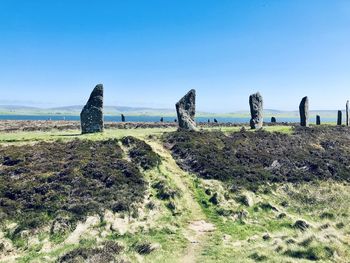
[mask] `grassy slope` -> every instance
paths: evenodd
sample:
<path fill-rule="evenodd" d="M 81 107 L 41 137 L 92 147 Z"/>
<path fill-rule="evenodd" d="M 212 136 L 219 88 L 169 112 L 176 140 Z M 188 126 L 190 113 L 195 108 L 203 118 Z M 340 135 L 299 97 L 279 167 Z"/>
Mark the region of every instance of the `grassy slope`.
<path fill-rule="evenodd" d="M 72 140 L 76 138 L 81 139 L 99 140 L 108 139 L 119 139 L 125 136 L 133 136 L 137 138 L 144 139 L 151 135 L 154 136 L 159 136 L 165 133 L 172 132 L 176 130 L 175 128 L 148 128 L 146 129 L 110 129 L 106 130 L 103 134 L 87 134 L 81 135 L 79 130 L 60 131 L 40 132 L 42 131 L 26 132 L 14 132 L 12 133 L 0 132 L 0 143 L 4 144 L 19 143 L 26 143 L 42 141 L 52 141 L 56 140 L 65 141 Z M 291 133 L 292 128 L 288 126 L 269 126 L 263 129 L 268 131 L 275 132 L 274 131 L 286 133 Z M 240 127 L 220 127 L 216 128 L 205 128 L 205 130 L 220 130 L 227 133 L 237 131 L 241 129 Z M 249 129 L 249 127 L 247 126 L 244 128 Z"/>
<path fill-rule="evenodd" d="M 304 183 L 296 185 L 289 184 L 260 186 L 257 192 L 242 191 L 234 193 L 227 192 L 224 185 L 218 181 L 198 179 L 180 169 L 162 144 L 160 137 L 163 133 L 173 131 L 173 129 L 134 129 L 130 130 L 107 130 L 104 134 L 79 136 L 78 131 L 60 132 L 27 132 L 0 134 L 0 144 L 5 145 L 21 145 L 41 141 L 83 139 L 100 140 L 110 138 L 120 138 L 129 135 L 145 140 L 162 158 L 162 165 L 144 173 L 150 185 L 164 179 L 171 189 L 176 189 L 181 195 L 171 200 L 156 198 L 159 189 L 149 187 L 151 199 L 156 205 L 157 216 L 146 222 L 143 217 L 151 216 L 147 212 L 135 221 L 141 222 L 141 227 L 131 234 L 120 235 L 114 232 L 106 232 L 106 222 L 102 221 L 91 229 L 99 234 L 81 238 L 78 244 L 55 244 L 48 250 L 43 250 L 41 245 L 33 244 L 18 250 L 22 258 L 17 262 L 48 262 L 65 252 L 78 247 L 92 247 L 102 239 L 115 240 L 127 247 L 123 254 L 134 262 L 140 261 L 149 262 L 182 262 L 190 243 L 186 238 L 187 228 L 190 221 L 203 219 L 214 224 L 216 228 L 209 238 L 201 240 L 200 247 L 194 251 L 196 259 L 200 262 L 233 262 L 309 262 L 317 257 L 322 262 L 345 262 L 350 256 L 349 236 L 350 230 L 350 188 L 348 184 L 330 181 L 312 184 Z M 145 240 L 160 244 L 161 248 L 146 256 L 140 256 L 132 248 L 135 243 Z M 306 221 L 312 226 L 304 232 L 291 227 L 298 218 Z M 267 130 L 291 133 L 290 127 L 267 127 Z M 219 204 L 215 206 L 210 200 L 214 192 L 218 194 Z M 221 128 L 225 132 L 236 131 L 240 128 Z M 167 209 L 169 202 L 175 203 L 175 210 Z M 43 232 L 39 239 L 45 242 L 47 233 Z M 242 201 L 242 195 L 250 200 L 249 205 Z"/>
<path fill-rule="evenodd" d="M 150 195 L 151 200 L 155 205 L 157 214 L 153 219 L 149 210 L 142 211 L 141 216 L 137 219 L 131 220 L 135 223 L 129 222 L 130 228 L 134 224 L 139 226 L 136 231 L 130 230 L 132 232 L 121 235 L 107 228 L 108 223 L 103 220 L 92 228 L 91 232 L 96 231 L 101 234 L 82 237 L 79 243 L 75 244 L 69 244 L 63 243 L 61 238 L 57 239 L 58 243 L 50 237 L 48 231 L 42 231 L 39 244 L 31 245 L 27 238 L 16 240 L 20 257 L 17 262 L 30 262 L 34 261 L 49 262 L 65 252 L 79 247 L 83 248 L 92 246 L 99 242 L 101 238 L 100 236 L 103 232 L 106 240 L 118 241 L 126 247 L 124 254 L 133 262 L 138 261 L 141 256 L 134 252 L 132 247 L 139 242 L 148 242 L 156 244 L 160 244 L 161 248 L 157 251 L 149 256 L 143 256 L 144 262 L 164 262 L 165 258 L 169 262 L 176 262 L 189 243 L 182 230 L 186 227 L 188 221 L 190 220 L 204 217 L 199 207 L 186 191 L 186 187 L 178 176 L 183 176 L 183 172 L 169 160 L 165 161 L 156 168 L 144 172 L 146 180 L 152 185 L 160 181 L 165 181 L 169 189 L 179 189 L 180 195 L 173 200 L 172 198 L 156 198 L 159 190 L 151 186 L 148 190 Z M 165 130 L 158 129 L 146 130 L 120 130 L 108 131 L 103 134 L 77 136 L 75 132 L 54 133 L 50 132 L 31 132 L 7 134 L 1 137 L 2 142 L 7 142 L 2 145 L 8 145 L 8 141 L 13 145 L 21 145 L 23 146 L 41 141 L 51 141 L 59 138 L 63 141 L 72 140 L 76 138 L 82 139 L 101 140 L 113 138 L 121 138 L 130 134 L 143 139 L 147 137 L 150 144 L 157 148 L 163 158 L 170 158 L 165 153 L 161 153 L 161 147 L 158 140 L 152 141 L 149 135 L 156 136 L 162 134 Z M 52 242 L 51 247 L 47 252 L 43 247 L 42 243 L 46 243 L 51 239 Z M 168 209 L 169 203 L 175 204 L 175 208 Z M 122 147 L 126 152 L 127 150 L 123 145 Z M 149 216 L 151 220 L 146 220 Z"/>

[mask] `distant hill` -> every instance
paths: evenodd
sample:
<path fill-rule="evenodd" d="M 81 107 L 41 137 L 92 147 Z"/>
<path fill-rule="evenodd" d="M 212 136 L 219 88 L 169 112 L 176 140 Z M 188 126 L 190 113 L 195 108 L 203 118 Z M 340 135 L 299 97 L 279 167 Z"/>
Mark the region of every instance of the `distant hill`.
<path fill-rule="evenodd" d="M 16 105 L 0 105 L 0 115 L 68 115 L 75 116 L 79 115 L 83 106 L 81 105 L 76 105 L 48 108 L 44 108 Z M 141 107 L 119 106 L 105 106 L 104 111 L 105 115 L 119 115 L 122 113 L 131 116 L 137 116 L 141 115 L 150 116 L 175 116 L 176 112 L 175 109 L 159 108 Z M 269 117 L 273 116 L 278 117 L 299 117 L 299 111 L 287 111 L 272 109 L 264 109 L 264 117 Z M 234 111 L 236 112 L 223 113 L 197 112 L 197 116 L 239 117 L 249 117 L 249 111 Z M 337 114 L 337 110 L 312 110 L 309 117 L 313 117 L 317 114 L 321 115 L 321 117 L 335 117 Z"/>
<path fill-rule="evenodd" d="M 0 114 L 3 115 L 79 115 L 83 107 L 82 105 L 76 105 L 59 107 L 49 108 L 29 107 L 25 106 L 9 105 L 0 105 Z M 104 106 L 104 113 L 107 115 L 118 115 L 122 113 L 129 115 L 159 115 L 170 116 L 175 115 L 175 110 L 169 109 L 162 109 L 142 107 L 115 106 Z"/>

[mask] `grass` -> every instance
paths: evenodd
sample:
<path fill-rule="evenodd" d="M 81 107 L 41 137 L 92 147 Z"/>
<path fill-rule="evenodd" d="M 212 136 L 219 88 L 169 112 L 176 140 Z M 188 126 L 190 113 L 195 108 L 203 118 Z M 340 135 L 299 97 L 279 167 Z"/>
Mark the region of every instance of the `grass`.
<path fill-rule="evenodd" d="M 259 183 L 253 192 L 244 188 L 227 187 L 228 183 L 217 180 L 205 180 L 180 168 L 172 157 L 168 149 L 164 148 L 161 137 L 175 130 L 170 128 L 165 129 L 153 128 L 149 129 L 107 130 L 102 134 L 79 135 L 78 131 L 24 132 L 0 134 L 0 142 L 3 146 L 36 147 L 44 142 L 59 140 L 58 144 L 69 143 L 76 138 L 99 143 L 104 140 L 115 139 L 119 140 L 116 148 L 120 147 L 122 158 L 138 166 L 147 184 L 144 204 L 138 208 L 138 214 L 128 219 L 128 231 L 123 234 L 111 228 L 111 219 L 100 215 L 100 222 L 81 237 L 79 244 L 70 245 L 63 242 L 67 235 L 52 235 L 39 227 L 40 239 L 38 244 L 32 243 L 22 235 L 17 241 L 20 247 L 18 262 L 54 262 L 58 257 L 70 253 L 85 253 L 101 246 L 103 241 L 110 240 L 116 242 L 124 247 L 121 258 L 127 258 L 132 262 L 181 262 L 190 244 L 187 238 L 187 225 L 194 220 L 204 220 L 215 225 L 216 229 L 200 241 L 195 257 L 199 262 L 241 262 L 308 262 L 312 261 L 327 262 L 345 262 L 350 256 L 350 244 L 347 237 L 350 232 L 350 184 L 335 180 L 292 183 Z M 293 134 L 293 129 L 288 126 L 270 126 L 263 129 L 269 132 L 283 133 L 285 138 Z M 146 255 L 140 255 L 135 248 L 140 244 L 160 244 L 156 250 Z M 220 131 L 227 135 L 240 130 L 240 127 L 223 127 L 208 129 L 216 132 Z M 298 220 L 303 220 L 312 226 L 303 232 L 292 225 Z M 40 247 L 49 241 L 52 246 L 50 250 L 44 250 Z M 217 205 L 210 201 L 215 193 L 217 197 Z M 138 139 L 130 139 L 121 140 L 127 135 Z M 50 173 L 42 173 L 42 177 L 50 177 Z M 45 221 L 51 219 L 42 214 Z M 250 198 L 248 203 L 242 195 Z M 152 146 L 151 151 L 145 144 Z M 110 152 L 102 155 L 111 156 Z M 208 150 L 214 147 L 210 144 Z M 171 208 L 170 203 L 176 208 Z M 202 139 L 196 136 L 196 140 Z"/>
<path fill-rule="evenodd" d="M 129 223 L 130 227 L 135 225 L 135 230 L 131 230 L 125 234 L 121 234 L 114 230 L 111 232 L 111 221 L 107 218 L 101 217 L 100 223 L 90 231 L 97 231 L 98 236 L 107 231 L 108 235 L 104 238 L 106 239 L 117 241 L 126 247 L 122 254 L 127 257 L 133 262 L 137 261 L 140 256 L 133 248 L 136 243 L 150 242 L 152 244 L 158 244 L 161 246 L 149 255 L 142 255 L 144 262 L 164 262 L 165 258 L 169 262 L 177 262 L 177 260 L 189 243 L 182 231 L 186 226 L 192 212 L 187 206 L 187 202 L 183 201 L 182 192 L 173 179 L 174 175 L 169 169 L 175 168 L 164 161 L 160 162 L 158 155 L 142 140 L 128 136 L 115 145 L 117 150 L 119 145 L 123 145 L 122 149 L 124 154 L 118 154 L 118 158 L 121 156 L 128 158 L 135 164 L 139 165 L 143 175 L 147 181 L 149 186 L 145 195 L 145 208 L 138 207 L 138 213 L 135 217 L 131 217 Z M 53 262 L 56 258 L 76 249 L 87 248 L 95 249 L 96 245 L 101 243 L 96 241 L 88 244 L 86 243 L 73 246 L 64 246 L 63 240 L 68 236 L 65 234 L 47 234 L 49 235 L 40 242 L 46 243 L 51 242 L 52 248 L 47 252 L 35 249 L 34 245 L 29 244 L 27 238 L 20 236 L 15 239 L 11 236 L 7 236 L 18 244 L 24 243 L 20 248 L 22 256 L 17 260 L 20 262 Z M 20 142 L 17 147 L 28 154 L 28 147 L 36 147 L 38 154 L 40 150 L 37 145 L 46 144 L 50 145 L 53 143 L 39 142 L 32 146 L 32 144 L 27 145 Z M 166 188 L 151 187 L 162 180 L 166 184 Z M 100 143 L 99 136 L 91 135 L 91 143 Z M 168 208 L 171 201 L 175 206 L 176 210 Z M 149 140 L 159 141 L 154 136 L 146 138 Z M 71 144 L 70 140 L 67 142 L 56 142 L 56 144 Z M 146 134 L 142 134 L 138 138 L 145 138 Z M 39 227 L 37 231 L 47 231 Z M 147 206 L 148 203 L 153 203 L 153 206 Z M 165 199 L 159 197 L 169 195 Z M 61 152 L 56 145 L 54 148 Z M 90 140 L 82 140 L 86 143 Z M 130 184 L 130 188 L 136 188 Z M 108 152 L 106 156 L 112 155 Z M 116 198 L 116 200 L 121 200 L 121 198 Z M 116 136 L 122 136 L 122 133 Z M 58 160 L 62 160 L 59 156 Z M 120 187 L 125 188 L 121 184 Z M 142 194 L 141 190 L 138 194 Z M 7 148 L 12 149 L 12 146 Z M 42 222 L 47 222 L 49 219 Z"/>
<path fill-rule="evenodd" d="M 341 183 L 332 181 L 325 182 L 321 181 L 317 184 L 278 184 L 271 187 L 270 191 L 265 190 L 270 187 L 263 186 L 254 196 L 254 204 L 250 207 L 239 204 L 232 199 L 240 193 L 231 194 L 229 198 L 224 187 L 218 187 L 218 181 L 210 188 L 221 196 L 221 200 L 218 205 L 214 205 L 209 202 L 210 195 L 205 193 L 205 189 L 208 189 L 208 181 L 201 179 L 194 180 L 195 196 L 207 218 L 216 225 L 216 230 L 209 242 L 205 247 L 199 261 L 208 262 L 231 262 L 232 258 L 236 258 L 238 262 L 264 261 L 271 262 L 306 262 L 319 260 L 323 262 L 342 262 L 350 256 L 350 247 L 347 241 L 348 226 L 339 230 L 336 226 L 340 221 L 345 225 L 349 225 L 350 194 L 350 185 L 345 185 Z M 294 221 L 304 219 L 313 226 L 305 232 L 293 228 Z M 236 212 L 245 211 L 246 215 L 241 218 L 230 215 L 221 216 L 220 209 L 231 210 L 235 216 Z M 278 211 L 262 209 L 261 202 L 276 207 Z M 314 207 L 305 201 L 305 197 L 313 197 L 317 200 Z M 334 216 L 328 218 L 321 218 L 325 210 Z M 284 207 L 280 204 L 288 199 L 288 207 Z M 277 216 L 283 212 L 287 216 L 281 219 Z M 294 198 L 288 198 L 290 190 L 294 193 Z M 265 239 L 263 237 L 267 232 L 269 237 Z M 222 196 L 226 195 L 226 199 Z"/>
<path fill-rule="evenodd" d="M 0 132 L 0 144 L 9 144 L 26 143 L 42 141 L 53 141 L 57 140 L 62 141 L 68 141 L 76 138 L 83 139 L 93 140 L 116 139 L 120 139 L 126 136 L 132 136 L 137 138 L 144 139 L 149 136 L 158 136 L 167 133 L 172 132 L 176 130 L 176 128 L 146 128 L 142 129 L 106 129 L 103 133 L 87 134 L 81 135 L 79 130 L 74 130 L 60 131 L 56 130 L 48 131 L 35 131 L 5 132 Z M 263 129 L 270 132 L 279 132 L 288 134 L 292 133 L 292 126 L 267 126 Z M 212 128 L 204 128 L 204 130 L 214 131 L 217 130 L 227 133 L 238 131 L 242 128 L 240 127 L 214 127 Z M 250 131 L 249 127 L 245 125 L 245 129 Z"/>
<path fill-rule="evenodd" d="M 171 128 L 147 128 L 145 129 L 107 129 L 103 133 L 87 134 L 81 135 L 79 130 L 59 131 L 54 131 L 56 130 L 46 132 L 44 131 L 33 131 L 5 133 L 5 132 L 0 133 L 0 143 L 12 144 L 15 143 L 27 143 L 41 141 L 53 141 L 57 140 L 62 141 L 69 141 L 76 138 L 81 139 L 95 140 L 94 141 L 109 139 L 120 139 L 126 136 L 131 136 L 139 138 L 145 138 L 150 135 L 155 136 L 162 134 L 165 132 L 170 132 L 176 130 Z"/>
<path fill-rule="evenodd" d="M 204 130 L 213 131 L 220 131 L 226 134 L 239 131 L 244 127 L 245 130 L 253 132 L 256 132 L 256 130 L 251 130 L 249 126 L 243 126 L 241 127 L 216 127 L 204 128 Z M 277 132 L 281 133 L 290 134 L 293 132 L 293 127 L 291 126 L 279 126 L 275 125 L 277 126 L 267 126 L 263 127 L 263 130 L 269 132 Z"/>

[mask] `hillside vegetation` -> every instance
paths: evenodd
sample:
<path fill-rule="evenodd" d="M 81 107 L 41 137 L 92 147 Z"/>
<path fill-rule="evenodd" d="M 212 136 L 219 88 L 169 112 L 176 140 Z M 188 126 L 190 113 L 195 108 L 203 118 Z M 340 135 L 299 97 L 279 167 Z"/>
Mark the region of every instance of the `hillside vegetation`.
<path fill-rule="evenodd" d="M 0 262 L 313 262 L 346 262 L 350 256 L 350 186 L 349 182 L 350 130 L 346 127 L 323 126 L 306 129 L 281 126 L 272 126 L 260 131 L 252 132 L 237 127 L 204 129 L 199 132 L 176 132 L 171 128 L 135 129 L 125 130 L 109 129 L 103 134 L 78 135 L 78 131 L 44 131 L 0 133 Z"/>

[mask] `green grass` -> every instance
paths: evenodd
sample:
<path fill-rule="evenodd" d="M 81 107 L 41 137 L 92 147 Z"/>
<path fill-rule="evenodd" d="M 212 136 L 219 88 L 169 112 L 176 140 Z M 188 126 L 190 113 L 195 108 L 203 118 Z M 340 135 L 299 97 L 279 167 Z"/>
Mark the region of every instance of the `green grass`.
<path fill-rule="evenodd" d="M 103 133 L 87 134 L 82 135 L 79 130 L 57 131 L 56 130 L 50 131 L 30 131 L 10 132 L 12 133 L 4 132 L 0 132 L 0 143 L 10 144 L 19 143 L 23 143 L 43 141 L 53 141 L 57 140 L 62 141 L 67 141 L 72 140 L 76 138 L 81 139 L 98 140 L 102 140 L 112 138 L 120 139 L 126 136 L 132 136 L 143 139 L 151 135 L 154 136 L 162 135 L 162 134 L 175 131 L 177 128 L 147 128 L 145 129 L 106 129 Z M 288 126 L 268 126 L 263 129 L 271 132 L 292 133 L 292 127 Z M 242 128 L 240 127 L 220 127 L 216 128 L 204 128 L 204 130 L 220 130 L 227 133 L 238 131 Z"/>
<path fill-rule="evenodd" d="M 50 131 L 30 131 L 10 132 L 12 133 L 4 132 L 0 132 L 0 143 L 21 143 L 41 141 L 53 141 L 57 140 L 64 141 L 72 140 L 76 138 L 81 139 L 97 140 L 112 139 L 114 138 L 119 139 L 126 136 L 133 136 L 139 138 L 145 138 L 150 135 L 160 135 L 167 132 L 175 131 L 175 128 L 147 128 L 143 129 L 107 129 L 102 133 L 86 134 L 82 135 L 79 130 L 57 131 L 56 130 Z"/>
<path fill-rule="evenodd" d="M 200 243 L 201 248 L 195 258 L 200 262 L 307 262 L 318 259 L 322 262 L 341 262 L 350 257 L 350 247 L 347 234 L 350 233 L 350 184 L 328 181 L 316 183 L 303 183 L 294 185 L 289 183 L 259 186 L 255 193 L 251 193 L 253 197 L 253 205 L 246 206 L 237 201 L 242 192 L 231 192 L 220 182 L 202 180 L 180 169 L 163 147 L 160 135 L 176 130 L 172 128 L 151 128 L 149 129 L 109 129 L 100 134 L 80 135 L 78 131 L 22 132 L 0 133 L 0 141 L 3 145 L 12 144 L 23 144 L 42 141 L 69 140 L 77 138 L 93 140 L 103 140 L 111 138 L 119 139 L 125 136 L 132 136 L 144 140 L 152 146 L 154 151 L 161 155 L 162 163 L 157 167 L 143 172 L 149 186 L 147 198 L 156 204 L 157 216 L 151 225 L 137 228 L 134 232 L 122 235 L 115 232 L 109 232 L 105 239 L 120 242 L 125 248 L 123 254 L 132 262 L 140 261 L 140 257 L 133 248 L 136 243 L 147 242 L 160 244 L 160 248 L 148 255 L 142 256 L 142 262 L 179 262 L 189 244 L 184 233 L 190 221 L 202 219 L 215 225 L 216 230 L 208 235 L 208 239 Z M 96 241 L 84 238 L 80 244 L 70 245 L 61 244 L 65 236 L 49 236 L 42 234 L 41 243 L 49 238 L 54 246 L 52 250 L 46 252 L 40 251 L 40 244 L 27 247 L 26 240 L 17 240 L 23 242 L 21 256 L 16 262 L 52 262 L 61 255 L 79 247 L 95 247 Z M 167 206 L 169 199 L 163 200 L 157 197 L 158 190 L 151 185 L 162 180 L 166 181 L 166 188 L 181 193 L 170 199 L 180 209 L 176 217 Z M 294 131 L 291 126 L 268 126 L 263 129 L 269 132 L 278 132 L 290 134 Z M 298 218 L 304 220 L 313 226 L 304 232 L 291 227 Z M 242 127 L 217 127 L 208 130 L 220 130 L 226 133 L 239 131 Z M 101 239 L 101 234 L 109 224 L 103 219 L 95 229 Z M 221 199 L 218 205 L 212 204 L 209 200 L 215 191 Z M 211 195 L 204 192 L 211 185 Z M 267 240 L 262 237 L 267 233 L 272 237 Z M 268 208 L 267 204 L 276 207 L 278 211 Z M 277 218 L 280 213 L 285 213 L 287 217 Z M 200 213 L 192 205 L 199 204 Z M 247 214 L 240 218 L 236 215 L 242 212 Z M 331 225 L 326 230 L 320 227 L 327 224 Z M 284 200 L 288 204 L 285 206 L 280 205 Z"/>
<path fill-rule="evenodd" d="M 98 140 L 102 140 L 106 139 L 113 138 L 119 139 L 126 136 L 133 136 L 137 138 L 144 139 L 149 136 L 157 136 L 161 135 L 165 133 L 172 132 L 176 130 L 176 128 L 147 128 L 143 129 L 106 129 L 103 133 L 87 134 L 82 135 L 79 130 L 75 130 L 59 131 L 55 130 L 49 131 L 31 131 L 9 132 L 0 132 L 0 143 L 10 144 L 17 143 L 24 143 L 42 141 L 53 141 L 57 140 L 64 141 L 72 140 L 76 138 L 81 139 Z M 263 129 L 270 132 L 279 132 L 288 134 L 292 133 L 292 126 L 267 126 Z M 204 128 L 204 130 L 220 130 L 226 133 L 234 132 L 239 131 L 242 127 L 217 127 L 213 128 Z M 248 130 L 250 130 L 248 126 L 244 127 Z"/>
<path fill-rule="evenodd" d="M 216 230 L 205 247 L 199 261 L 208 262 L 231 262 L 232 258 L 240 259 L 236 262 L 253 262 L 250 260 L 269 262 L 305 262 L 311 260 L 321 260 L 321 262 L 334 262 L 334 255 L 338 255 L 339 262 L 346 262 L 341 260 L 350 257 L 350 245 L 345 241 L 348 232 L 349 218 L 349 195 L 350 185 L 331 181 L 311 184 L 305 183 L 297 185 L 289 184 L 279 184 L 269 187 L 261 187 L 254 197 L 255 201 L 253 206 L 248 207 L 230 202 L 222 198 L 218 205 L 214 205 L 209 202 L 210 195 L 206 195 L 207 184 L 205 180 L 195 179 L 193 183 L 195 191 L 195 197 L 201 205 L 203 211 L 210 222 L 215 224 Z M 242 219 L 233 219 L 229 216 L 222 216 L 217 213 L 218 207 L 236 212 L 243 210 L 247 212 L 247 216 Z M 296 219 L 304 219 L 313 226 L 304 232 L 292 227 Z M 278 211 L 261 209 L 260 203 L 267 203 L 277 208 Z M 211 187 L 221 195 L 227 194 L 227 190 L 221 190 L 225 188 Z M 280 219 L 276 216 L 282 212 L 286 213 L 287 217 Z M 272 237 L 268 241 L 262 238 L 266 232 Z M 336 226 L 340 222 L 347 226 L 338 230 Z M 231 241 L 226 245 L 223 237 L 228 235 Z M 322 216 L 326 210 L 332 216 L 324 218 Z M 288 200 L 288 207 L 282 207 L 281 202 Z M 295 244 L 286 242 L 290 239 L 295 240 Z M 328 229 L 321 228 L 326 224 L 330 225 Z M 240 194 L 233 193 L 229 199 Z M 308 202 L 306 198 L 313 199 L 312 203 Z"/>

